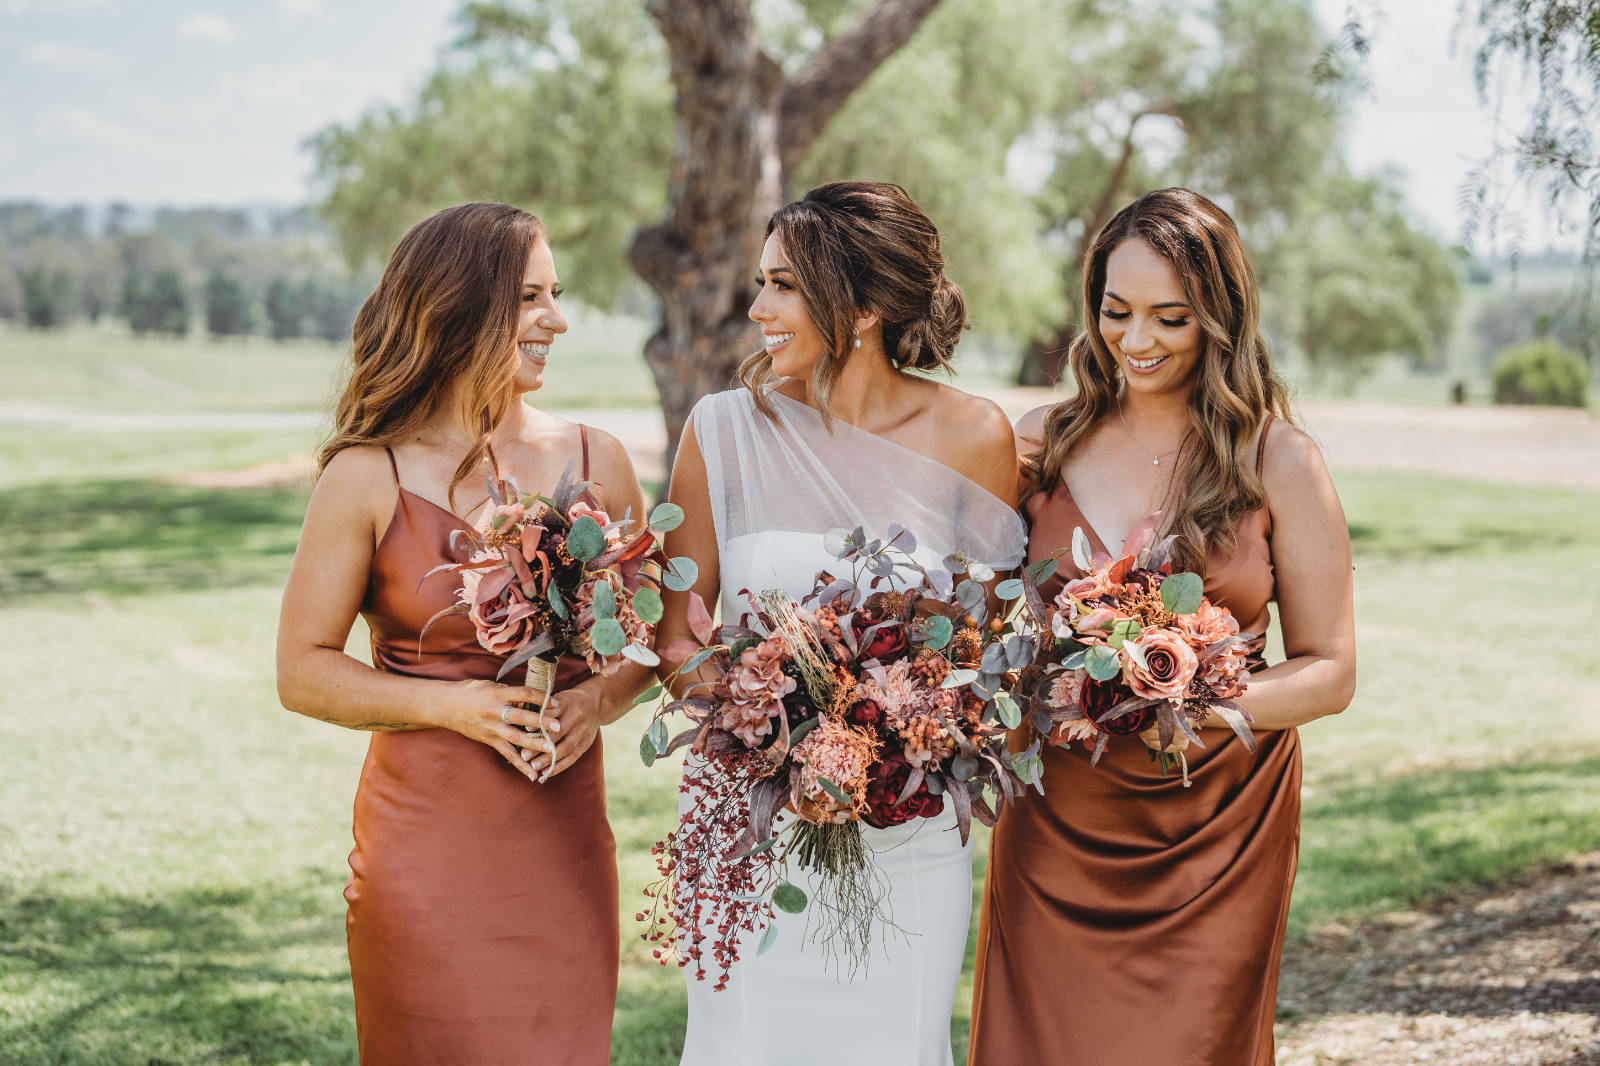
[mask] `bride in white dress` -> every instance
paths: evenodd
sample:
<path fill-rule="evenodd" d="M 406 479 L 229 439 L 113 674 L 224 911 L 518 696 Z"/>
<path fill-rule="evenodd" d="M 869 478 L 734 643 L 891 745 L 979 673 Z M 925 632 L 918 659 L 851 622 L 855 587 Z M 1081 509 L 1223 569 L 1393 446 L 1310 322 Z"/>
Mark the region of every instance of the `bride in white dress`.
<path fill-rule="evenodd" d="M 701 565 L 695 591 L 733 622 L 748 608 L 742 593 L 781 588 L 796 600 L 811 591 L 815 571 L 843 565 L 822 548 L 825 531 L 860 526 L 876 537 L 897 521 L 917 536 L 919 561 L 933 568 L 955 550 L 1000 571 L 1018 564 L 1024 552 L 1024 528 L 1016 513 L 1016 457 L 1010 424 L 997 405 L 905 371 L 944 369 L 966 320 L 960 291 L 944 277 L 937 231 L 902 189 L 877 182 L 841 182 L 817 187 L 770 220 L 761 259 L 760 292 L 749 313 L 764 331 L 765 349 L 740 368 L 745 387 L 706 397 L 695 407 L 679 449 L 670 494 L 688 516 L 668 540 L 671 555 L 690 555 Z M 805 916 L 782 916 L 777 938 L 759 955 L 755 935 L 743 944 L 725 991 L 690 975 L 684 1066 L 773 1066 L 825 1062 L 877 1066 L 949 1066 L 951 1010 L 966 947 L 972 898 L 970 844 L 963 845 L 949 804 L 942 816 L 863 832 L 886 888 L 883 927 L 866 966 L 852 972 L 805 934 Z M 685 595 L 670 596 L 659 645 L 687 635 Z M 813 896 L 806 874 L 791 865 L 788 877 Z"/>

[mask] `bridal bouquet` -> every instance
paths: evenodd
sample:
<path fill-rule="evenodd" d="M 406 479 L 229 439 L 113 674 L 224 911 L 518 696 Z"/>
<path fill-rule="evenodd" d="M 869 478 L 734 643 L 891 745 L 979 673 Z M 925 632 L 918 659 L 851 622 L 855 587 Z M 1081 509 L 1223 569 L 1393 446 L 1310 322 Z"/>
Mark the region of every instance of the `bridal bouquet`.
<path fill-rule="evenodd" d="M 551 495 L 523 494 L 512 481 L 489 479 L 492 508 L 488 530 L 458 529 L 451 533 L 450 548 L 468 553 L 468 561 L 434 568 L 462 575 L 457 603 L 432 617 L 428 625 L 449 614 L 465 613 L 472 621 L 480 647 L 508 657 L 498 671 L 497 680 L 526 664 L 526 686 L 542 692 L 551 691 L 558 659 L 566 653 L 582 657 L 596 674 L 609 674 L 627 660 L 654 667 L 660 661 L 649 645 L 664 608 L 645 566 L 661 565 L 668 586 L 686 588 L 696 579 L 691 559 L 669 560 L 658 545 L 657 535 L 677 527 L 684 514 L 670 502 L 658 506 L 645 524 L 634 523 L 628 515 L 616 521 L 596 506 L 590 483 L 576 480 L 569 466 Z"/>
<path fill-rule="evenodd" d="M 708 947 L 724 988 L 743 933 L 765 929 L 764 947 L 776 935 L 774 908 L 795 914 L 814 901 L 782 875 L 791 862 L 815 872 L 820 919 L 813 935 L 830 951 L 838 947 L 856 963 L 865 959 L 883 888 L 860 827 L 888 827 L 953 810 L 964 843 L 973 817 L 992 826 L 998 808 L 1024 787 L 1002 738 L 1023 719 L 1021 709 L 1004 691 L 1010 671 L 1034 657 L 1035 642 L 987 619 L 985 583 L 995 576 L 990 568 L 956 554 L 931 571 L 914 560 L 915 538 L 900 526 L 890 526 L 886 540 L 868 540 L 863 530 L 830 532 L 824 540 L 831 553 L 854 569 L 848 580 L 820 571 L 812 591 L 797 603 L 778 590 L 745 595 L 751 607 L 743 625 L 715 626 L 701 601 L 690 597 L 694 646 L 666 650 L 688 674 L 709 665 L 682 698 L 659 707 L 640 748 L 646 763 L 679 748 L 690 748 L 679 828 L 655 849 L 662 880 L 647 890 L 656 902 L 640 917 L 663 960 L 674 954 L 705 980 Z M 666 719 L 680 713 L 689 727 L 670 737 Z M 774 833 L 775 815 L 785 806 L 796 816 Z"/>
<path fill-rule="evenodd" d="M 1191 572 L 1172 573 L 1167 557 L 1172 539 L 1116 561 L 1105 555 L 1092 555 L 1084 530 L 1075 528 L 1070 551 L 1083 576 L 1066 584 L 1051 604 L 1044 604 L 1033 583 L 1039 571 L 1027 570 L 1028 581 L 1000 592 L 1025 595 L 1034 624 L 1049 635 L 1049 648 L 1027 678 L 1034 688 L 1029 715 L 1037 731 L 1054 746 L 1079 741 L 1092 748 L 1091 764 L 1098 762 L 1112 736 L 1138 734 L 1155 726 L 1161 752 L 1151 751 L 1165 772 L 1174 755 L 1188 787 L 1187 761 L 1181 749 L 1190 743 L 1205 747 L 1194 727 L 1212 711 L 1227 722 L 1250 750 L 1256 749 L 1248 713 L 1234 701 L 1248 684 L 1251 634 L 1242 634 L 1231 612 L 1206 600 L 1201 577 Z M 1179 751 L 1166 753 L 1179 736 Z"/>

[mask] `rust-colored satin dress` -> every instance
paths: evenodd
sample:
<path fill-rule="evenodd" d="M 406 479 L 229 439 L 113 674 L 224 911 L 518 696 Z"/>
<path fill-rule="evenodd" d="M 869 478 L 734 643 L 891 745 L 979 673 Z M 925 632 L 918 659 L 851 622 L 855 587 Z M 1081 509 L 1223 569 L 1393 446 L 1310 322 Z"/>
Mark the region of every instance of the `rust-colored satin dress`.
<path fill-rule="evenodd" d="M 1136 736 L 1114 737 L 1095 769 L 1083 745 L 1044 749 L 1043 797 L 1031 792 L 1001 817 L 992 837 L 979 931 L 969 1064 L 987 1066 L 1035 1062 L 1059 1066 L 1271 1066 L 1280 957 L 1298 851 L 1301 763 L 1297 731 L 1257 732 L 1254 755 L 1227 729 L 1206 729 L 1203 748 L 1187 750 L 1193 788 L 1185 789 L 1176 770 L 1163 778 Z M 1209 599 L 1232 610 L 1245 632 L 1264 634 L 1275 583 L 1266 508 L 1243 519 L 1232 554 L 1210 559 L 1204 586 Z M 1104 550 L 1063 483 L 1030 499 L 1030 562 L 1070 543 L 1073 527 L 1082 527 L 1097 551 Z M 1079 577 L 1068 554 L 1044 593 L 1050 598 L 1067 577 Z M 1130 542 L 1157 521 L 1150 515 L 1130 535 Z"/>
<path fill-rule="evenodd" d="M 606 816 L 600 739 L 573 766 L 540 785 L 518 773 L 493 749 L 447 729 L 373 734 L 355 799 L 347 930 L 361 1060 L 364 1066 L 532 1064 L 607 1064 L 618 970 L 618 892 L 614 839 Z M 374 666 L 389 672 L 434 679 L 493 679 L 503 659 L 478 646 L 471 623 L 462 615 L 445 616 L 428 631 L 419 654 L 417 636 L 429 618 L 453 600 L 459 576 L 447 572 L 421 579 L 434 566 L 459 559 L 447 546 L 451 531 L 466 526 L 457 516 L 400 487 L 393 519 L 376 552 L 362 614 L 371 628 Z M 579 660 L 561 662 L 556 689 L 568 688 L 589 675 Z"/>

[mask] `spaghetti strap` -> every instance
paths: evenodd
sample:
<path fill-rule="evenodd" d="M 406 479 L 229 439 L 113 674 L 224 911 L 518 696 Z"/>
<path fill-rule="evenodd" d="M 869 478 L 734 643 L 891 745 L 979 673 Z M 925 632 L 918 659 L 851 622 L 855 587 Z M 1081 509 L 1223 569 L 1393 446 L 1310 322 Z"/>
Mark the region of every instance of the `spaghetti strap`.
<path fill-rule="evenodd" d="M 1259 480 L 1262 475 L 1264 466 L 1264 454 L 1267 435 L 1274 417 L 1270 410 L 1265 416 L 1259 436 L 1256 460 L 1256 473 Z"/>
<path fill-rule="evenodd" d="M 391 447 L 385 446 L 385 451 L 388 456 L 395 482 L 397 489 L 399 484 L 397 464 Z"/>
<path fill-rule="evenodd" d="M 582 454 L 580 479 L 585 481 L 589 480 L 589 444 L 586 424 L 579 423 Z"/>

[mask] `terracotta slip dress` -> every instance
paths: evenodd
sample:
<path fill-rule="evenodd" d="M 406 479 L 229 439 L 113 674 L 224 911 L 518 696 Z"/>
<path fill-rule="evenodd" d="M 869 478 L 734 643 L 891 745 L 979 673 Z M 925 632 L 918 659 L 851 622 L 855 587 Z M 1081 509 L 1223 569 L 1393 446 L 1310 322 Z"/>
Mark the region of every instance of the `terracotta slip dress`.
<path fill-rule="evenodd" d="M 1273 1026 L 1281 951 L 1298 851 L 1302 757 L 1296 730 L 1257 732 L 1254 755 L 1227 728 L 1201 731 L 1206 748 L 1187 750 L 1193 788 L 1185 789 L 1176 770 L 1163 777 L 1137 736 L 1113 737 L 1097 768 L 1083 745 L 1044 749 L 1043 797 L 1033 792 L 1002 816 L 992 837 L 979 930 L 969 1063 L 973 1066 L 1009 1066 L 1026 1061 L 1072 1066 L 1269 1066 L 1274 1062 Z M 1242 520 L 1233 552 L 1209 560 L 1205 594 L 1234 613 L 1244 632 L 1265 634 L 1274 587 L 1268 511 L 1265 507 Z M 1104 549 L 1062 482 L 1030 499 L 1030 562 L 1070 543 L 1073 527 L 1082 527 L 1097 551 Z M 1048 599 L 1078 573 L 1066 554 L 1059 573 L 1042 591 Z M 1158 520 L 1153 514 L 1133 529 L 1130 542 Z M 1266 427 L 1256 454 L 1259 475 Z"/>
<path fill-rule="evenodd" d="M 373 734 L 354 803 L 354 849 L 349 858 L 347 932 L 361 1061 L 366 1066 L 441 1064 L 607 1064 L 618 971 L 618 892 L 614 838 L 606 817 L 600 739 L 573 766 L 540 785 L 518 773 L 493 749 L 445 728 Z M 468 527 L 460 518 L 398 485 L 398 498 L 391 523 L 376 551 L 362 613 L 371 630 L 374 666 L 389 672 L 430 679 L 493 679 L 503 659 L 480 648 L 466 616 L 449 615 L 431 627 L 419 651 L 418 634 L 430 617 L 453 601 L 460 576 L 446 572 L 419 579 L 436 565 L 459 559 L 448 545 L 451 530 Z M 562 659 L 555 689 L 566 689 L 589 676 L 581 660 Z M 588 471 L 587 435 L 584 431 L 584 477 Z"/>

